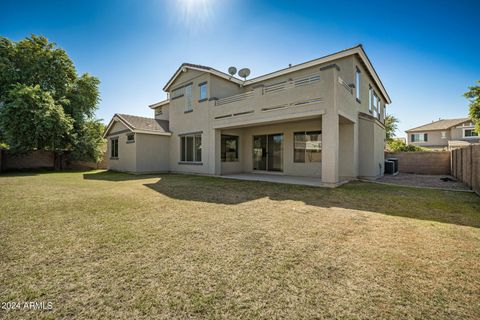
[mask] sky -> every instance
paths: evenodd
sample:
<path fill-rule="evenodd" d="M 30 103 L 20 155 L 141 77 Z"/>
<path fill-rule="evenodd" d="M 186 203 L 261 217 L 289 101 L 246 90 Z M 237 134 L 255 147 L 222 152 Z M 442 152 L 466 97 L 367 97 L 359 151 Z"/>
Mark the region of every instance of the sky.
<path fill-rule="evenodd" d="M 154 115 L 147 106 L 167 98 L 162 88 L 182 62 L 206 65 L 226 72 L 229 66 L 248 67 L 252 71 L 250 78 L 313 59 L 362 43 L 392 100 L 386 111 L 400 120 L 397 136 L 405 136 L 404 130 L 443 118 L 460 118 L 468 115 L 468 102 L 462 94 L 480 78 L 480 1 L 375 1 L 319 0 L 315 1 L 209 0 L 183 0 L 21 1 L 0 0 L 0 35 L 17 41 L 32 34 L 43 35 L 68 52 L 80 74 L 87 72 L 100 78 L 101 100 L 96 116 L 107 123 L 116 112 L 150 117 Z"/>

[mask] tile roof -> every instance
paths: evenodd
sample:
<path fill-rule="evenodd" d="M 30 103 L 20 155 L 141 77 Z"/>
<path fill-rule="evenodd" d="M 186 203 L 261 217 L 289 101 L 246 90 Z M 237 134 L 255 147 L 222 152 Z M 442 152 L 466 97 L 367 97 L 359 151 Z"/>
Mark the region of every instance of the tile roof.
<path fill-rule="evenodd" d="M 136 130 L 153 131 L 158 132 L 162 132 L 169 133 L 169 121 L 143 117 L 124 114 L 115 114 L 119 117 L 124 120 L 127 124 L 131 126 L 131 129 Z"/>
<path fill-rule="evenodd" d="M 407 132 L 414 131 L 423 131 L 440 130 L 444 130 L 463 123 L 470 120 L 469 118 L 461 118 L 457 119 L 443 119 L 424 125 L 407 130 Z"/>

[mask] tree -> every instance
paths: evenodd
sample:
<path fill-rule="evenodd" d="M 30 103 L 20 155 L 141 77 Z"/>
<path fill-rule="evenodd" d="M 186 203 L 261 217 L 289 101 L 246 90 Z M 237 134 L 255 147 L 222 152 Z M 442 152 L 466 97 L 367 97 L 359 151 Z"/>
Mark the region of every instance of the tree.
<path fill-rule="evenodd" d="M 27 152 L 31 150 L 39 149 L 56 151 L 61 150 L 73 127 L 71 118 L 65 115 L 63 108 L 57 104 L 49 93 L 41 90 L 39 85 L 33 87 L 22 84 L 16 84 L 8 92 L 4 106 L 0 110 L 0 125 L 3 129 L 6 141 L 9 141 L 10 149 L 14 152 Z M 18 119 L 24 119 L 24 121 L 18 121 Z"/>
<path fill-rule="evenodd" d="M 393 139 L 388 142 L 387 146 L 387 150 L 393 152 L 408 152 L 425 151 L 425 149 L 414 145 L 410 144 L 407 145 L 405 142 L 398 140 L 393 140 Z"/>
<path fill-rule="evenodd" d="M 89 159 L 97 162 L 101 162 L 106 146 L 106 142 L 102 135 L 105 129 L 105 125 L 99 120 L 89 120 L 84 123 L 84 125 L 79 133 L 77 140 L 76 148 L 72 151 L 72 160 L 78 160 Z"/>
<path fill-rule="evenodd" d="M 37 149 L 50 150 L 60 153 L 67 151 L 72 153 L 77 158 L 83 160 L 98 160 L 98 150 L 104 143 L 95 114 L 99 100 L 99 79 L 88 74 L 78 76 L 73 63 L 64 50 L 59 48 L 45 37 L 32 35 L 31 37 L 15 42 L 0 36 L 0 138 L 15 152 L 25 152 Z"/>
<path fill-rule="evenodd" d="M 398 119 L 396 118 L 392 115 L 389 115 L 385 117 L 385 124 L 386 136 L 387 142 L 392 140 L 395 135 L 395 132 L 398 128 Z"/>
<path fill-rule="evenodd" d="M 475 131 L 479 133 L 480 133 L 480 80 L 477 81 L 478 85 L 469 87 L 469 91 L 464 94 L 464 96 L 468 99 L 470 103 L 469 108 L 469 116 L 472 121 L 475 125 Z"/>

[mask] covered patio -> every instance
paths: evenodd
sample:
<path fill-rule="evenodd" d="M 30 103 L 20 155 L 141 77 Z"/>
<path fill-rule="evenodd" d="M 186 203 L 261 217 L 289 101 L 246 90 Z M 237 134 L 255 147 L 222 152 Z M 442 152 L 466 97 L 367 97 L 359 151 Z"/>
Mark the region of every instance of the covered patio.
<path fill-rule="evenodd" d="M 220 154 L 215 156 L 220 158 L 219 175 L 229 178 L 316 186 L 328 186 L 335 187 L 357 176 L 356 150 L 357 140 L 355 129 L 356 124 L 343 117 L 338 115 L 330 117 L 324 115 L 298 119 L 292 119 L 273 122 L 222 128 L 217 129 Z"/>

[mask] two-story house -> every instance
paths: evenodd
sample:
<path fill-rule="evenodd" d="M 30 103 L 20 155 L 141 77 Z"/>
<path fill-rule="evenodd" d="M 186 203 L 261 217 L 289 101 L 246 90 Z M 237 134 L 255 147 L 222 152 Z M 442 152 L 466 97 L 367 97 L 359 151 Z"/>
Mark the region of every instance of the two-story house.
<path fill-rule="evenodd" d="M 137 173 L 165 171 L 211 175 L 225 175 L 245 173 L 275 174 L 279 175 L 315 177 L 325 186 L 335 186 L 350 179 L 359 177 L 374 179 L 383 176 L 385 132 L 384 122 L 386 105 L 391 103 L 388 94 L 362 46 L 360 45 L 330 55 L 283 69 L 245 81 L 209 67 L 184 63 L 178 69 L 163 88 L 170 98 L 150 106 L 154 113 L 154 119 L 116 114 L 105 131 L 105 136 L 108 140 L 109 169 Z"/>
<path fill-rule="evenodd" d="M 480 143 L 480 138 L 477 132 L 476 132 L 473 124 L 469 118 L 460 118 L 458 119 L 442 119 L 417 127 L 410 129 L 406 131 L 408 140 L 408 144 L 412 144 L 434 150 L 443 150 L 465 146 L 474 143 Z"/>

